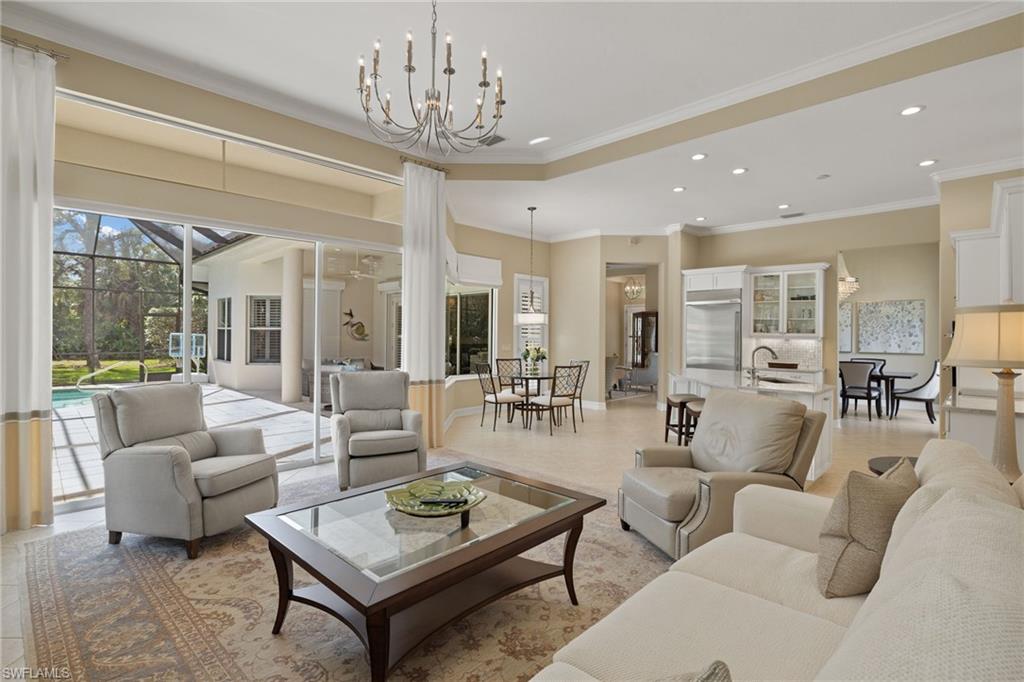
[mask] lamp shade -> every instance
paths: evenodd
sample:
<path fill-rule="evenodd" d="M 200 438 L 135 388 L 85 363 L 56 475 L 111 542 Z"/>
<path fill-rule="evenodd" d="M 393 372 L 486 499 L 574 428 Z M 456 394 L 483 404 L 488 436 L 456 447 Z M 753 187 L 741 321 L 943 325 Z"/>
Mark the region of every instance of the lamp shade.
<path fill-rule="evenodd" d="M 516 325 L 540 325 L 547 324 L 547 314 L 542 312 L 521 312 L 516 314 Z"/>
<path fill-rule="evenodd" d="M 1001 368 L 1024 368 L 1024 305 L 1004 305 L 958 308 L 955 312 L 955 331 L 949 352 L 945 359 L 945 364 L 962 367 Z"/>

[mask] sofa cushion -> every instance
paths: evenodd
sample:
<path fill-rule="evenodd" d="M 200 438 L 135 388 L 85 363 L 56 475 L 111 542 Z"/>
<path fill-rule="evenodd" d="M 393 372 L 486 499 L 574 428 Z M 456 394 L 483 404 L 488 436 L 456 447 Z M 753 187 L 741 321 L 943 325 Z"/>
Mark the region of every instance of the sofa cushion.
<path fill-rule="evenodd" d="M 118 432 L 125 446 L 131 446 L 146 441 L 151 441 L 189 432 L 206 430 L 202 406 L 202 387 L 198 384 L 165 384 L 113 390 L 108 395 L 115 409 Z"/>
<path fill-rule="evenodd" d="M 568 664 L 594 677 L 604 680 L 652 680 L 671 677 L 682 672 L 701 670 L 712 660 L 726 661 L 734 679 L 811 679 L 840 641 L 846 628 L 682 571 L 669 571 L 648 584 L 602 620 L 588 629 L 553 656 L 555 661 Z"/>
<path fill-rule="evenodd" d="M 531 682 L 590 682 L 598 679 L 568 664 L 560 662 L 553 662 L 531 678 Z"/>
<path fill-rule="evenodd" d="M 213 456 L 218 452 L 214 439 L 206 430 L 180 434 L 164 438 L 136 443 L 135 446 L 179 446 L 185 449 L 193 462 Z"/>
<path fill-rule="evenodd" d="M 400 409 L 383 409 L 379 410 L 349 410 L 345 412 L 345 416 L 349 421 L 351 432 L 394 430 L 401 430 L 403 425 L 401 411 Z"/>
<path fill-rule="evenodd" d="M 1024 511 L 974 493 L 951 489 L 924 514 L 894 551 L 887 570 L 866 600 L 840 646 L 819 673 L 820 679 L 1024 679 L 1024 582 L 1019 568 L 1024 564 Z"/>
<path fill-rule="evenodd" d="M 378 431 L 368 431 L 353 433 L 349 441 L 349 455 L 355 457 L 398 453 L 417 450 L 419 445 L 419 436 L 415 432 L 402 430 L 382 430 Z"/>
<path fill-rule="evenodd" d="M 818 589 L 828 598 L 849 596 L 866 593 L 871 590 L 878 578 L 882 561 L 894 521 L 902 506 L 915 490 L 917 482 L 907 460 L 890 470 L 890 478 L 879 478 L 857 471 L 850 472 L 834 502 L 821 530 L 817 574 Z"/>
<path fill-rule="evenodd" d="M 408 409 L 409 374 L 401 371 L 347 371 L 331 375 L 331 383 L 333 411 L 342 413 L 357 409 L 361 410 Z"/>
<path fill-rule="evenodd" d="M 743 471 L 780 473 L 785 471 L 791 463 L 803 424 L 806 406 L 797 402 L 736 391 L 713 389 L 704 402 L 704 407 L 691 446 L 695 466 L 704 471 Z"/>
<path fill-rule="evenodd" d="M 210 457 L 193 463 L 192 473 L 201 494 L 205 497 L 213 497 L 244 486 L 264 478 L 271 477 L 276 473 L 276 461 L 272 454 L 251 454 Z"/>
<path fill-rule="evenodd" d="M 746 593 L 829 621 L 844 627 L 848 626 L 865 600 L 865 595 L 831 599 L 825 598 L 816 587 L 817 554 L 742 533 L 733 532 L 714 539 L 677 561 L 670 570 L 690 573 Z"/>
<path fill-rule="evenodd" d="M 889 557 L 918 519 L 949 490 L 955 488 L 971 492 L 1017 507 L 1021 506 L 1019 498 L 1006 483 L 1005 477 L 972 446 L 959 441 L 934 439 L 925 444 L 915 468 L 920 487 L 906 502 L 895 519 L 889 543 L 882 567 L 882 572 L 886 572 Z"/>
<path fill-rule="evenodd" d="M 701 471 L 691 468 L 669 467 L 630 468 L 623 473 L 622 490 L 624 495 L 652 513 L 667 521 L 680 522 L 686 519 L 692 510 L 697 493 Z"/>

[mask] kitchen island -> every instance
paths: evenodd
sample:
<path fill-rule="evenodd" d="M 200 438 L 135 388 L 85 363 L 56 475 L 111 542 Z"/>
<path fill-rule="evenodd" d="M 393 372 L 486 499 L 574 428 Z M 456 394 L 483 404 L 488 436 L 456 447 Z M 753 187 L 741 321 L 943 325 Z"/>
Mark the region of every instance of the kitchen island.
<path fill-rule="evenodd" d="M 821 476 L 829 467 L 832 461 L 833 401 L 835 386 L 814 380 L 822 375 L 810 374 L 806 381 L 771 376 L 772 370 L 759 370 L 759 377 L 756 381 L 752 379 L 749 371 L 738 371 L 688 368 L 680 373 L 669 373 L 670 393 L 689 393 L 704 396 L 713 388 L 737 390 L 788 399 L 803 403 L 807 408 L 824 412 L 828 416 L 807 478 L 813 480 Z"/>

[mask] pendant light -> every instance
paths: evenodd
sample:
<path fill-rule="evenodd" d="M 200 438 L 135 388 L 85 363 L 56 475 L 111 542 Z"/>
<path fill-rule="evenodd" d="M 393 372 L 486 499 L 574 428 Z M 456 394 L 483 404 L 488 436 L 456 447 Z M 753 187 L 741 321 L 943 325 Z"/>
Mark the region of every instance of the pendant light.
<path fill-rule="evenodd" d="M 530 278 L 529 301 L 526 311 L 518 312 L 516 316 L 516 325 L 540 325 L 549 323 L 547 313 L 538 310 L 535 301 L 533 267 L 534 239 L 534 213 L 537 207 L 527 207 L 530 214 Z"/>

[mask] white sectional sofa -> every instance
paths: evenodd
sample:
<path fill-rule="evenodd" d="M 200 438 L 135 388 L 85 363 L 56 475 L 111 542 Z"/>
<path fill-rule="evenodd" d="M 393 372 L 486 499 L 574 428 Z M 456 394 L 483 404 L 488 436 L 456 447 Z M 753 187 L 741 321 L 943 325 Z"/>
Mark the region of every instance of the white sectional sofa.
<path fill-rule="evenodd" d="M 920 487 L 899 512 L 884 559 L 880 578 L 869 595 L 825 599 L 816 587 L 818 534 L 832 500 L 804 493 L 757 485 L 745 487 L 735 498 L 734 531 L 708 542 L 681 560 L 560 651 L 535 680 L 663 680 L 703 670 L 716 658 L 728 664 L 733 680 L 892 679 L 1024 680 L 1024 477 L 1012 486 L 969 445 L 935 439 L 924 448 L 916 467 Z"/>

